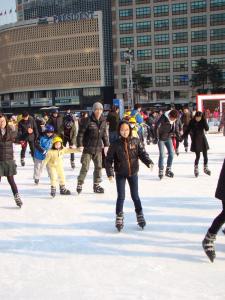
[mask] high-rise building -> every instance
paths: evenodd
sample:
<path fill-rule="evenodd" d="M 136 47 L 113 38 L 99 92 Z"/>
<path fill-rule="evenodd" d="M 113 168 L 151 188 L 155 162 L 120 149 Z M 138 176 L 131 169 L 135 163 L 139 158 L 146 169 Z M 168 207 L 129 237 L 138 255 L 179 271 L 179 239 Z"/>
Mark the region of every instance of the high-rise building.
<path fill-rule="evenodd" d="M 161 102 L 170 103 L 187 103 L 195 100 L 193 90 L 190 80 L 197 60 L 201 58 L 205 58 L 212 63 L 218 63 L 223 70 L 223 74 L 225 79 L 225 0 L 131 0 L 112 0 L 113 44 L 114 74 L 114 88 L 118 98 L 126 97 L 126 67 L 124 53 L 129 48 L 133 50 L 134 54 L 133 61 L 134 65 L 134 69 L 149 78 L 149 86 L 145 95 L 141 96 L 138 101 L 149 103 L 157 103 Z"/>

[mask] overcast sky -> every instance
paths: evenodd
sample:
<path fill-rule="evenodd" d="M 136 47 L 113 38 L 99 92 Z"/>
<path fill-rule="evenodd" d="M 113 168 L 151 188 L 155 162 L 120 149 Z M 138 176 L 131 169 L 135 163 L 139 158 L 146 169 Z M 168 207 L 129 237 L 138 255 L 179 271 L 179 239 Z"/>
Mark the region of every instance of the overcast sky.
<path fill-rule="evenodd" d="M 2 11 L 3 15 L 4 16 L 0 16 L 0 25 L 7 23 L 15 22 L 16 20 L 16 15 L 15 11 L 16 7 L 16 1 L 14 0 L 0 0 L 0 14 Z M 12 14 L 9 14 L 10 9 L 12 9 Z M 7 14 L 6 17 L 4 14 L 6 10 Z"/>

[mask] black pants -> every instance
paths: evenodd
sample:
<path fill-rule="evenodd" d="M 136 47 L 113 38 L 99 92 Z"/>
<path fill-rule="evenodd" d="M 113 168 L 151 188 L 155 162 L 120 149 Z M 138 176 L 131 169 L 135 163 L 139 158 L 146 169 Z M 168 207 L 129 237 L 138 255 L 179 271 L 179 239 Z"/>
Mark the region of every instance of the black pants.
<path fill-rule="evenodd" d="M 136 213 L 138 213 L 142 211 L 142 207 L 138 192 L 138 176 L 136 175 L 134 175 L 130 177 L 126 177 L 118 175 L 116 175 L 116 181 L 118 197 L 117 196 L 116 210 L 116 214 L 123 212 L 123 207 L 125 199 L 125 184 L 127 179 L 129 185 L 132 199 L 134 203 Z"/>
<path fill-rule="evenodd" d="M 14 195 L 18 193 L 18 190 L 16 184 L 14 180 L 14 176 L 7 176 L 8 183 L 10 184 L 12 192 L 13 192 L 13 196 Z M 0 180 L 1 182 L 1 178 L 0 176 Z"/>
<path fill-rule="evenodd" d="M 205 149 L 203 149 L 202 153 L 203 152 L 204 161 L 204 165 L 207 165 L 208 163 L 208 159 L 207 150 Z M 197 166 L 199 162 L 200 156 L 200 154 L 201 152 L 195 152 L 196 155 L 195 164 Z"/>
<path fill-rule="evenodd" d="M 73 145 L 70 139 L 66 137 L 64 137 L 63 141 L 63 145 L 65 148 L 68 142 L 70 147 L 71 146 Z M 75 156 L 74 153 L 71 153 L 70 156 L 71 161 L 74 161 L 75 160 Z"/>
<path fill-rule="evenodd" d="M 26 148 L 27 150 L 27 145 L 28 143 L 30 148 L 31 154 L 31 156 L 34 157 L 34 141 L 26 141 L 23 145 L 21 151 L 21 158 L 25 158 Z"/>
<path fill-rule="evenodd" d="M 222 202 L 222 204 L 223 208 L 221 213 L 215 218 L 210 228 L 209 227 L 209 232 L 213 234 L 217 234 L 220 229 L 225 222 L 225 202 Z"/>

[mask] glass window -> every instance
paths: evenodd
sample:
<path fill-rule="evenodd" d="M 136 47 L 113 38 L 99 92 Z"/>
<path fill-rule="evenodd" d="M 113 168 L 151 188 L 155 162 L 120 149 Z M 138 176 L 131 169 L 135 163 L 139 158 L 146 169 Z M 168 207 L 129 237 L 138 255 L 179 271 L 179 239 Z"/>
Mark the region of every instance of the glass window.
<path fill-rule="evenodd" d="M 180 29 L 187 28 L 188 23 L 188 19 L 185 17 L 181 18 L 178 18 L 172 19 L 172 29 Z"/>
<path fill-rule="evenodd" d="M 136 18 L 146 18 L 151 16 L 151 8 L 149 7 L 138 7 L 140 8 L 136 8 Z"/>
<path fill-rule="evenodd" d="M 136 0 L 136 4 L 146 4 L 151 2 L 151 0 Z"/>
<path fill-rule="evenodd" d="M 136 25 L 136 30 L 138 33 L 143 32 L 147 32 L 151 31 L 151 22 L 149 21 L 145 21 L 141 22 L 137 22 Z"/>
<path fill-rule="evenodd" d="M 188 55 L 188 47 L 186 46 L 182 47 L 173 47 L 173 56 L 174 58 L 179 57 L 187 57 Z"/>
<path fill-rule="evenodd" d="M 119 25 L 120 34 L 125 34 L 134 32 L 133 31 L 133 23 L 123 23 Z"/>
<path fill-rule="evenodd" d="M 170 58 L 170 48 L 159 48 L 155 49 L 155 59 L 161 59 Z"/>
<path fill-rule="evenodd" d="M 180 3 L 176 4 L 172 4 L 172 14 L 174 15 L 187 14 L 187 3 Z"/>
<path fill-rule="evenodd" d="M 225 28 L 221 28 L 217 29 L 214 29 L 210 30 L 210 40 L 225 40 Z"/>
<path fill-rule="evenodd" d="M 141 50 L 137 50 L 137 59 L 140 60 L 151 59 L 152 55 L 152 53 L 151 49 L 145 49 Z"/>
<path fill-rule="evenodd" d="M 159 6 L 154 6 L 154 16 L 157 17 L 161 16 L 165 16 L 169 15 L 169 6 L 167 5 L 161 5 Z"/>
<path fill-rule="evenodd" d="M 210 8 L 212 11 L 216 10 L 220 10 L 225 9 L 225 0 L 210 0 Z"/>
<path fill-rule="evenodd" d="M 187 43 L 188 41 L 188 33 L 186 32 L 175 32 L 177 33 L 173 33 L 172 38 L 173 36 L 173 43 Z"/>
<path fill-rule="evenodd" d="M 191 55 L 194 56 L 206 56 L 207 54 L 207 45 L 194 45 L 196 46 L 192 46 L 191 49 Z"/>
<path fill-rule="evenodd" d="M 134 45 L 134 38 L 132 37 L 124 37 L 120 38 L 120 47 L 122 48 L 133 47 Z"/>
<path fill-rule="evenodd" d="M 141 63 L 137 65 L 137 71 L 138 71 L 143 74 L 148 74 L 152 73 L 152 63 Z"/>
<path fill-rule="evenodd" d="M 174 61 L 173 64 L 173 71 L 176 72 L 181 72 L 188 71 L 188 62 L 187 60 L 183 60 L 181 61 Z"/>
<path fill-rule="evenodd" d="M 198 60 L 192 60 L 191 63 L 191 67 L 192 71 L 194 71 L 198 64 Z"/>
<path fill-rule="evenodd" d="M 223 58 L 214 58 L 210 59 L 210 63 L 214 63 L 220 65 L 221 68 L 225 68 L 225 57 L 221 57 Z"/>
<path fill-rule="evenodd" d="M 189 99 L 189 92 L 187 91 L 174 91 L 174 98 L 177 99 L 183 99 L 181 100 L 185 99 Z"/>
<path fill-rule="evenodd" d="M 205 15 L 200 15 L 202 16 L 197 16 L 191 17 L 191 27 L 203 27 L 207 25 L 207 16 Z"/>
<path fill-rule="evenodd" d="M 170 72 L 170 62 L 156 62 L 155 65 L 155 72 L 158 73 Z"/>
<path fill-rule="evenodd" d="M 210 53 L 211 55 L 220 54 L 224 54 L 225 52 L 225 43 L 220 43 L 218 44 L 211 44 L 210 47 Z"/>
<path fill-rule="evenodd" d="M 220 13 L 222 14 L 216 14 L 210 15 L 210 25 L 212 26 L 221 25 L 225 24 L 225 13 Z"/>
<path fill-rule="evenodd" d="M 154 38 L 155 44 L 156 45 L 170 44 L 169 43 L 169 34 L 155 34 Z"/>
<path fill-rule="evenodd" d="M 169 28 L 169 20 L 167 19 L 163 20 L 158 20 L 154 21 L 154 29 L 157 31 L 168 30 Z"/>
<path fill-rule="evenodd" d="M 119 0 L 119 6 L 133 5 L 131 4 L 133 4 L 133 0 Z"/>
<path fill-rule="evenodd" d="M 189 85 L 189 78 L 187 74 L 182 74 L 184 75 L 177 75 L 173 76 L 173 84 L 174 86 Z"/>
<path fill-rule="evenodd" d="M 166 86 L 170 86 L 170 76 L 156 76 L 155 79 L 155 83 L 157 87 Z"/>
<path fill-rule="evenodd" d="M 197 12 L 201 12 L 206 11 L 206 9 L 207 5 L 206 0 L 202 1 L 195 1 L 191 2 L 191 12 L 193 13 Z"/>
<path fill-rule="evenodd" d="M 142 36 L 137 36 L 137 46 L 139 47 L 143 46 L 147 46 L 151 45 L 151 35 L 146 35 Z"/>
<path fill-rule="evenodd" d="M 171 98 L 170 91 L 157 91 L 156 94 L 156 99 L 159 100 L 166 100 L 164 99 L 170 100 Z"/>
<path fill-rule="evenodd" d="M 121 65 L 121 75 L 126 75 L 126 65 Z"/>
<path fill-rule="evenodd" d="M 120 20 L 127 19 L 132 19 L 133 17 L 133 9 L 120 9 L 119 12 L 119 18 Z"/>
<path fill-rule="evenodd" d="M 191 42 L 193 42 L 206 41 L 207 39 L 207 30 L 202 30 L 198 31 L 192 31 L 191 34 Z"/>

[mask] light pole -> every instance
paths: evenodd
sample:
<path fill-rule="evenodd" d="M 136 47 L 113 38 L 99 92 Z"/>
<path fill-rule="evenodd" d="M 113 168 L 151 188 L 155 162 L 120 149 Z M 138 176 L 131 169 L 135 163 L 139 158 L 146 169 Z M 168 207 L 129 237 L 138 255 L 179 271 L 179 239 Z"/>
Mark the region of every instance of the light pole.
<path fill-rule="evenodd" d="M 134 101 L 133 96 L 134 98 L 133 91 L 133 78 L 132 74 L 133 64 L 133 50 L 129 49 L 128 50 L 124 52 L 124 56 L 126 65 L 126 70 L 127 88 L 127 100 L 128 108 L 133 108 Z"/>

